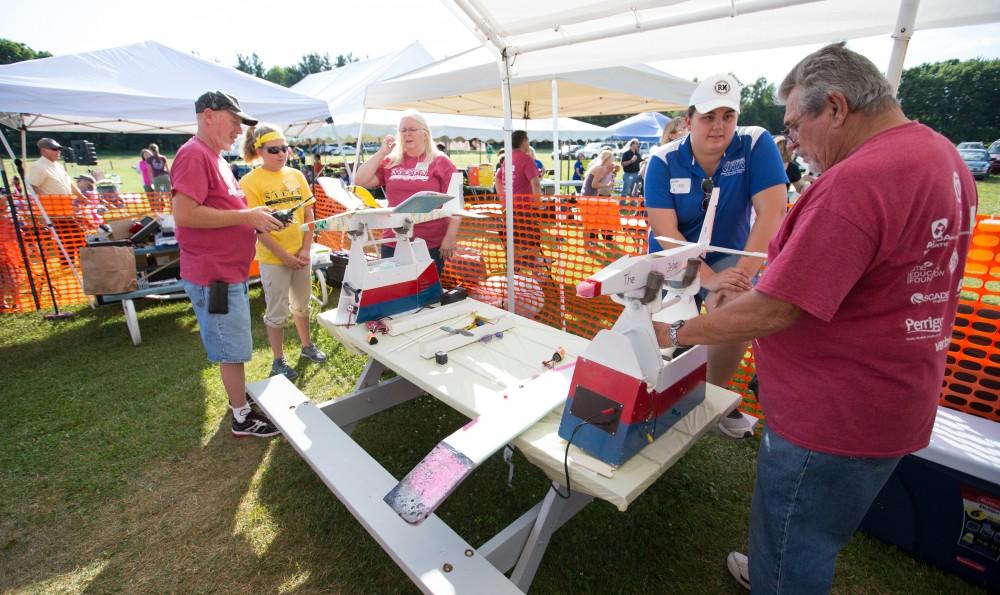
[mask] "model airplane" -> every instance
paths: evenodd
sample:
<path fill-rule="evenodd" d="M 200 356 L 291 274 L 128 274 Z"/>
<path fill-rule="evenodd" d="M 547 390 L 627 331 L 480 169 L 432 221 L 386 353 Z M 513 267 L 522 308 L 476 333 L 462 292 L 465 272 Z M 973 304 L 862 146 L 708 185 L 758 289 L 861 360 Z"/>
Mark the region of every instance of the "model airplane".
<path fill-rule="evenodd" d="M 560 404 L 566 403 L 559 436 L 565 437 L 586 420 L 573 442 L 609 464 L 619 465 L 703 401 L 707 349 L 700 345 L 667 362 L 673 350 L 659 350 L 651 321 L 662 316 L 664 320 L 688 319 L 697 315 L 693 297 L 699 291 L 698 270 L 702 253 L 713 251 L 759 256 L 765 255 L 709 246 L 718 197 L 714 190 L 697 244 L 658 237 L 660 242 L 681 244 L 677 248 L 638 257 L 623 257 L 577 286 L 581 297 L 611 296 L 626 307 L 610 331 L 601 330 L 577 361 L 569 361 L 511 391 L 494 411 L 487 412 L 443 440 L 383 498 L 407 523 L 418 524 L 428 517 L 482 462 Z M 661 299 L 664 283 L 669 294 Z"/>
<path fill-rule="evenodd" d="M 439 301 L 442 291 L 437 271 L 423 238 L 411 239 L 414 224 L 455 216 L 482 217 L 461 208 L 460 178 L 456 195 L 425 191 L 416 193 L 395 207 L 371 207 L 372 201 L 366 201 L 346 188 L 339 179 L 322 177 L 317 180 L 327 196 L 341 204 L 348 210 L 334 216 L 304 224 L 302 230 L 346 232 L 352 241 L 337 308 L 336 325 L 376 320 L 425 306 Z M 392 242 L 396 243 L 394 255 L 390 258 L 367 261 L 364 248 Z M 392 229 L 396 236 L 383 239 L 374 237 L 373 230 Z"/>
<path fill-rule="evenodd" d="M 693 297 L 701 290 L 698 273 L 704 253 L 711 251 L 766 258 L 766 254 L 741 251 L 709 245 L 720 191 L 716 188 L 712 193 L 698 242 L 694 243 L 661 237 L 657 241 L 679 246 L 647 255 L 621 258 L 578 285 L 577 296 L 588 298 L 607 295 L 625 307 L 611 330 L 600 331 L 577 361 L 558 434 L 608 464 L 620 465 L 662 434 L 703 400 L 707 361 L 707 347 L 698 345 L 673 358 L 673 349 L 659 350 L 652 323 L 654 319 L 669 322 L 696 317 L 698 313 Z"/>

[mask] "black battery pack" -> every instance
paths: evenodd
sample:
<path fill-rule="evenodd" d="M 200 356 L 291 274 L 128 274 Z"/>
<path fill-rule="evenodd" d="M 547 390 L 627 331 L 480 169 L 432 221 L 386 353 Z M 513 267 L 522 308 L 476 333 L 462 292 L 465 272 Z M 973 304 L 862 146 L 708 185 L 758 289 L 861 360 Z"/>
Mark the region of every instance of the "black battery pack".
<path fill-rule="evenodd" d="M 228 314 L 228 283 L 221 281 L 214 281 L 209 287 L 208 310 L 209 314 Z"/>

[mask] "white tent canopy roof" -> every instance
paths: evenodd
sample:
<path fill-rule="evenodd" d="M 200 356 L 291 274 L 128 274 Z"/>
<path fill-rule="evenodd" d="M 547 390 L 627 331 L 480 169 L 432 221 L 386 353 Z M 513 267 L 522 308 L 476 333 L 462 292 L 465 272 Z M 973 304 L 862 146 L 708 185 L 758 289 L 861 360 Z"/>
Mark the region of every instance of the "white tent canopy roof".
<path fill-rule="evenodd" d="M 460 138 L 499 142 L 503 141 L 502 118 L 491 118 L 450 114 L 423 113 L 435 138 Z M 362 112 L 342 115 L 333 126 L 326 124 L 315 132 L 299 135 L 298 139 L 311 139 L 334 140 L 347 137 L 356 138 L 362 119 Z M 396 133 L 399 120 L 403 112 L 390 110 L 368 110 L 364 115 L 364 135 L 375 137 Z M 561 137 L 568 139 L 593 140 L 603 140 L 612 133 L 604 128 L 563 116 L 558 123 Z M 515 122 L 515 126 L 527 130 L 532 138 L 541 138 L 541 134 L 551 134 L 552 128 L 551 119 Z"/>
<path fill-rule="evenodd" d="M 334 125 L 339 127 L 342 116 L 362 111 L 365 89 L 370 84 L 402 75 L 433 62 L 433 58 L 420 42 L 415 42 L 394 53 L 364 61 L 351 63 L 333 70 L 311 74 L 290 88 L 294 91 L 326 101 L 334 120 Z"/>
<path fill-rule="evenodd" d="M 558 114 L 565 116 L 634 113 L 644 111 L 660 111 L 685 108 L 695 84 L 645 65 L 613 66 L 568 72 L 560 63 L 554 63 L 530 76 L 516 76 L 512 81 L 514 118 L 533 119 L 552 117 L 551 79 L 558 79 Z M 402 109 L 414 108 L 426 112 L 452 113 L 468 115 L 497 116 L 502 113 L 502 101 L 499 86 L 499 73 L 495 56 L 486 46 L 462 53 L 393 79 L 369 86 L 364 104 L 371 108 Z"/>
<path fill-rule="evenodd" d="M 516 78 L 631 63 L 727 54 L 743 51 L 829 42 L 876 35 L 892 34 L 902 5 L 899 1 L 838 0 L 635 0 L 625 3 L 610 3 L 605 0 L 509 0 L 486 3 L 463 0 L 444 0 L 465 25 L 495 48 L 506 47 L 513 58 L 512 73 Z M 1000 20 L 1000 3 L 993 0 L 920 0 L 914 30 L 982 24 Z"/>
<path fill-rule="evenodd" d="M 222 90 L 236 97 L 245 112 L 260 120 L 283 126 L 290 132 L 298 133 L 319 127 L 330 114 L 325 102 L 290 90 L 236 70 L 154 42 L 145 42 L 104 50 L 26 61 L 0 67 L 0 122 L 16 129 L 23 125 L 37 131 L 153 133 L 158 132 L 194 134 L 196 126 L 194 100 L 207 90 Z"/>

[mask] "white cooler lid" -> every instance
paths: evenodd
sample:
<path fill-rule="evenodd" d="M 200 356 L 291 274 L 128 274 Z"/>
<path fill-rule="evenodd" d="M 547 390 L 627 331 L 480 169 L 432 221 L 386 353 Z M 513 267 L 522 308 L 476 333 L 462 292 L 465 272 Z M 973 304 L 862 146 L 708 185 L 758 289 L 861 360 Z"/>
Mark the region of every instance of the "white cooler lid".
<path fill-rule="evenodd" d="M 1000 485 L 1000 423 L 955 410 L 939 406 L 929 446 L 913 454 L 916 456 L 937 463 L 994 484 Z"/>

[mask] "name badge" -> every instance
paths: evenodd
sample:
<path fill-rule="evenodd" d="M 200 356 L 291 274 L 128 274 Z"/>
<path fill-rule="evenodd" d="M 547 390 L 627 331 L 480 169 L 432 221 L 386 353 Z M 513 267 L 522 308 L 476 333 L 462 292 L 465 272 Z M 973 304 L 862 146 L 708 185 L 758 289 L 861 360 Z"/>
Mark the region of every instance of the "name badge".
<path fill-rule="evenodd" d="M 688 194 L 691 189 L 691 182 L 690 178 L 670 178 L 670 192 L 674 194 Z"/>

